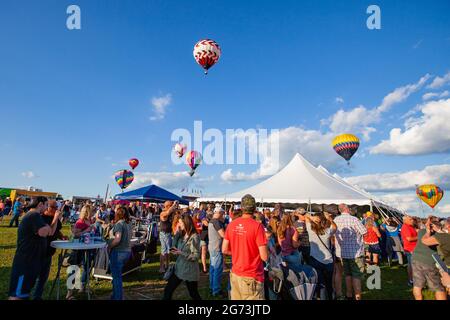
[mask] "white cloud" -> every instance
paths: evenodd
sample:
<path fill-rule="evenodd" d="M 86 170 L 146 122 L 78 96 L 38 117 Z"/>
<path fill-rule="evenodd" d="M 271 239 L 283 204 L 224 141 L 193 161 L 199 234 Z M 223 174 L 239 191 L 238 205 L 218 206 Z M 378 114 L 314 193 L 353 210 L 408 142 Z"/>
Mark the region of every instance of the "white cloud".
<path fill-rule="evenodd" d="M 154 116 L 150 117 L 150 120 L 155 121 L 164 119 L 166 112 L 166 107 L 170 105 L 172 101 L 172 97 L 171 94 L 166 94 L 166 95 L 158 97 L 154 97 L 151 99 L 151 103 L 153 107 Z"/>
<path fill-rule="evenodd" d="M 440 212 L 446 214 L 450 214 L 450 204 L 447 204 L 443 205 L 439 207 L 438 208 Z"/>
<path fill-rule="evenodd" d="M 36 177 L 37 176 L 33 173 L 35 172 L 29 171 L 25 171 L 27 172 L 22 172 L 21 175 L 26 178 L 31 179 Z"/>
<path fill-rule="evenodd" d="M 179 172 L 136 172 L 135 175 L 134 181 L 132 185 L 133 189 L 142 187 L 151 184 L 155 184 L 161 187 L 171 189 L 177 189 L 185 185 L 189 182 L 190 178 L 189 174 L 184 171 Z"/>
<path fill-rule="evenodd" d="M 335 100 L 335 102 L 339 104 L 343 104 L 344 103 L 344 99 L 341 97 L 336 97 Z"/>
<path fill-rule="evenodd" d="M 440 92 L 441 93 L 433 92 L 427 93 L 422 96 L 422 98 L 424 101 L 433 99 L 437 99 L 444 98 L 450 95 L 450 93 L 447 89 L 446 91 Z"/>
<path fill-rule="evenodd" d="M 372 109 L 368 109 L 362 105 L 347 111 L 341 109 L 339 110 L 327 120 L 320 122 L 323 124 L 328 123 L 331 130 L 336 133 L 351 132 L 357 134 L 362 134 L 364 140 L 368 141 L 370 138 L 370 134 L 377 130 L 369 125 L 371 125 L 380 121 L 382 113 L 386 112 L 394 105 L 404 101 L 413 93 L 419 90 L 431 76 L 427 74 L 418 80 L 415 84 L 410 84 L 397 88 L 383 98 L 382 103 L 377 107 Z"/>
<path fill-rule="evenodd" d="M 255 171 L 251 173 L 236 172 L 235 175 L 231 169 L 222 172 L 221 179 L 228 182 L 233 181 L 242 181 L 255 180 L 267 176 L 272 175 L 285 166 L 293 157 L 297 152 L 301 154 L 310 161 L 317 164 L 321 164 L 328 167 L 337 169 L 342 160 L 334 151 L 331 146 L 331 142 L 334 135 L 332 132 L 325 133 L 315 130 L 308 130 L 298 127 L 287 127 L 269 135 L 267 143 L 269 145 L 278 144 L 279 148 L 278 156 L 264 153 L 259 153 L 260 164 L 259 168 Z M 260 150 L 265 150 L 264 144 Z M 256 152 L 254 149 L 252 152 Z"/>
<path fill-rule="evenodd" d="M 412 190 L 416 189 L 416 185 L 429 184 L 438 184 L 441 188 L 446 189 L 450 188 L 450 165 L 445 164 L 443 165 L 436 165 L 428 166 L 421 170 L 416 170 L 399 173 L 385 173 L 364 175 L 344 178 L 349 183 L 357 186 L 371 192 Z"/>
<path fill-rule="evenodd" d="M 444 217 L 448 217 L 450 212 L 450 204 L 441 203 L 445 200 L 443 200 L 432 210 L 429 206 L 424 203 L 416 196 L 414 192 L 410 192 L 406 193 L 393 193 L 383 194 L 379 195 L 379 199 L 396 208 L 413 216 L 426 217 L 432 214 L 436 216 Z"/>
<path fill-rule="evenodd" d="M 380 143 L 370 149 L 370 153 L 375 154 L 408 155 L 415 155 L 433 153 L 445 152 L 450 150 L 450 99 L 445 100 L 431 101 L 420 107 L 423 114 L 420 118 L 407 118 L 404 123 L 405 129 L 403 133 L 401 128 L 395 128 L 390 131 L 390 136 L 388 140 L 384 140 Z"/>
<path fill-rule="evenodd" d="M 393 105 L 404 101 L 413 93 L 417 91 L 422 88 L 425 83 L 429 80 L 431 76 L 427 74 L 421 78 L 417 83 L 407 85 L 396 89 L 385 97 L 384 98 L 381 105 L 376 108 L 381 112 L 385 112 L 389 110 Z"/>
<path fill-rule="evenodd" d="M 448 83 L 450 83 L 450 70 L 447 74 L 442 77 L 436 76 L 430 85 L 427 86 L 427 88 L 434 89 L 440 88 Z"/>
<path fill-rule="evenodd" d="M 131 186 L 133 190 L 150 184 L 155 184 L 161 187 L 174 190 L 179 190 L 192 182 L 196 182 L 198 187 L 202 187 L 201 182 L 207 182 L 211 181 L 215 178 L 213 176 L 209 177 L 202 177 L 197 173 L 192 177 L 190 177 L 187 171 L 181 171 L 177 172 L 135 172 L 135 177 Z"/>
<path fill-rule="evenodd" d="M 221 173 L 221 178 L 222 180 L 228 182 L 229 182 L 250 181 L 259 179 L 263 177 L 260 173 L 259 170 L 249 174 L 246 174 L 242 172 L 239 172 L 235 174 L 234 175 L 231 168 L 230 168 Z"/>

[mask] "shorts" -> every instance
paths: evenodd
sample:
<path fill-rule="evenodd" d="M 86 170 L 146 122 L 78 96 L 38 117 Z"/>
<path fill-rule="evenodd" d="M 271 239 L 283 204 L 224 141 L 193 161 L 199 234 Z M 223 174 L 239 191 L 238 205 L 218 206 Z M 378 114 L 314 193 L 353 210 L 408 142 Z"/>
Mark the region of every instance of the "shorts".
<path fill-rule="evenodd" d="M 253 278 L 248 277 L 244 277 L 238 276 L 230 272 L 231 296 L 231 300 L 265 300 L 264 290 L 264 286 L 263 282 L 260 282 Z"/>
<path fill-rule="evenodd" d="M 368 249 L 367 249 L 369 253 L 374 254 L 381 254 L 381 249 L 379 243 L 375 243 L 377 244 L 368 245 Z"/>
<path fill-rule="evenodd" d="M 203 246 L 208 246 L 208 241 L 206 240 L 201 240 L 200 243 L 201 248 Z"/>
<path fill-rule="evenodd" d="M 168 254 L 170 253 L 170 249 L 172 246 L 172 237 L 170 233 L 162 232 L 160 232 L 159 237 L 160 237 L 161 247 L 161 254 L 164 255 Z"/>
<path fill-rule="evenodd" d="M 343 268 L 344 275 L 346 276 L 350 276 L 358 279 L 362 279 L 364 275 L 365 269 L 365 262 L 364 257 L 360 257 L 353 259 L 337 258 L 340 262 Z"/>
<path fill-rule="evenodd" d="M 426 285 L 430 291 L 437 292 L 444 292 L 445 290 L 441 282 L 439 271 L 434 265 L 430 266 L 418 261 L 414 260 L 412 261 L 413 281 L 413 287 L 424 288 Z"/>
<path fill-rule="evenodd" d="M 35 260 L 31 262 L 21 257 L 15 256 L 13 262 L 11 275 L 10 279 L 9 294 L 10 297 L 14 297 L 22 299 L 28 299 L 39 275 L 42 264 L 43 263 L 39 263 L 39 260 Z"/>

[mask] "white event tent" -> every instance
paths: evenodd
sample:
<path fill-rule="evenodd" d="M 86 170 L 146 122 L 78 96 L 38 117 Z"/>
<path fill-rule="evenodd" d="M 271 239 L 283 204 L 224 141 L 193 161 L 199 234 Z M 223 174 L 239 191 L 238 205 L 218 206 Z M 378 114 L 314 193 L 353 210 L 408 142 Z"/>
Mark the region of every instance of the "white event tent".
<path fill-rule="evenodd" d="M 332 174 L 322 166 L 315 167 L 308 161 L 298 153 L 297 153 L 289 163 L 277 173 L 263 181 L 251 187 L 231 194 L 208 197 L 203 197 L 196 200 L 199 202 L 240 202 L 241 198 L 246 194 L 251 194 L 259 203 L 310 204 L 327 205 L 344 203 L 348 205 L 377 207 L 379 212 L 381 207 L 387 211 L 395 211 L 396 216 L 400 211 L 375 198 L 370 194 L 348 183 L 338 176 Z"/>

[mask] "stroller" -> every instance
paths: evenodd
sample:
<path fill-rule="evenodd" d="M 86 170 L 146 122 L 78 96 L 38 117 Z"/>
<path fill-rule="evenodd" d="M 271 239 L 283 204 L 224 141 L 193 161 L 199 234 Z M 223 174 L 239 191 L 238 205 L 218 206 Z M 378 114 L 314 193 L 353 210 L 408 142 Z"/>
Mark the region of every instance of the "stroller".
<path fill-rule="evenodd" d="M 269 296 L 276 297 L 277 300 L 313 300 L 319 287 L 317 271 L 312 267 L 308 265 L 302 265 L 302 271 L 295 271 L 287 266 L 287 264 L 283 262 L 277 267 L 270 268 L 268 272 L 268 280 L 272 285 L 269 289 Z"/>

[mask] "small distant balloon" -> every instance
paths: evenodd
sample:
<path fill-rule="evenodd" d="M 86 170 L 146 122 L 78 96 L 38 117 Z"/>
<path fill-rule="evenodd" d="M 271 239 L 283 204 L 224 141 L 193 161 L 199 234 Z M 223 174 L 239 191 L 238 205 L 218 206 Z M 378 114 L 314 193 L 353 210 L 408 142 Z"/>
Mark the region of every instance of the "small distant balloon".
<path fill-rule="evenodd" d="M 139 160 L 135 158 L 133 158 L 129 160 L 129 164 L 132 169 L 134 170 L 139 164 Z"/>
<path fill-rule="evenodd" d="M 186 155 L 186 162 L 191 169 L 190 173 L 189 171 L 190 176 L 193 176 L 197 167 L 201 164 L 202 160 L 202 156 L 200 152 L 193 150 L 191 151 L 189 151 Z"/>
<path fill-rule="evenodd" d="M 117 183 L 122 190 L 127 188 L 132 183 L 134 179 L 134 175 L 132 171 L 126 170 L 120 170 L 115 173 L 115 179 Z"/>
<path fill-rule="evenodd" d="M 430 184 L 426 185 L 417 186 L 416 193 L 419 198 L 433 209 L 440 201 L 443 197 L 444 192 L 441 188 L 433 184 Z"/>
<path fill-rule="evenodd" d="M 175 143 L 174 149 L 179 158 L 183 157 L 184 153 L 185 153 L 186 149 L 187 148 L 185 144 L 177 143 L 176 145 Z"/>
<path fill-rule="evenodd" d="M 332 145 L 336 153 L 342 157 L 346 160 L 348 164 L 351 158 L 359 148 L 360 142 L 359 138 L 352 134 L 342 134 L 335 137 L 332 142 Z"/>
<path fill-rule="evenodd" d="M 193 54 L 196 61 L 205 71 L 205 75 L 207 74 L 209 69 L 218 61 L 221 55 L 221 50 L 219 45 L 214 40 L 208 39 L 203 39 L 195 44 Z"/>

